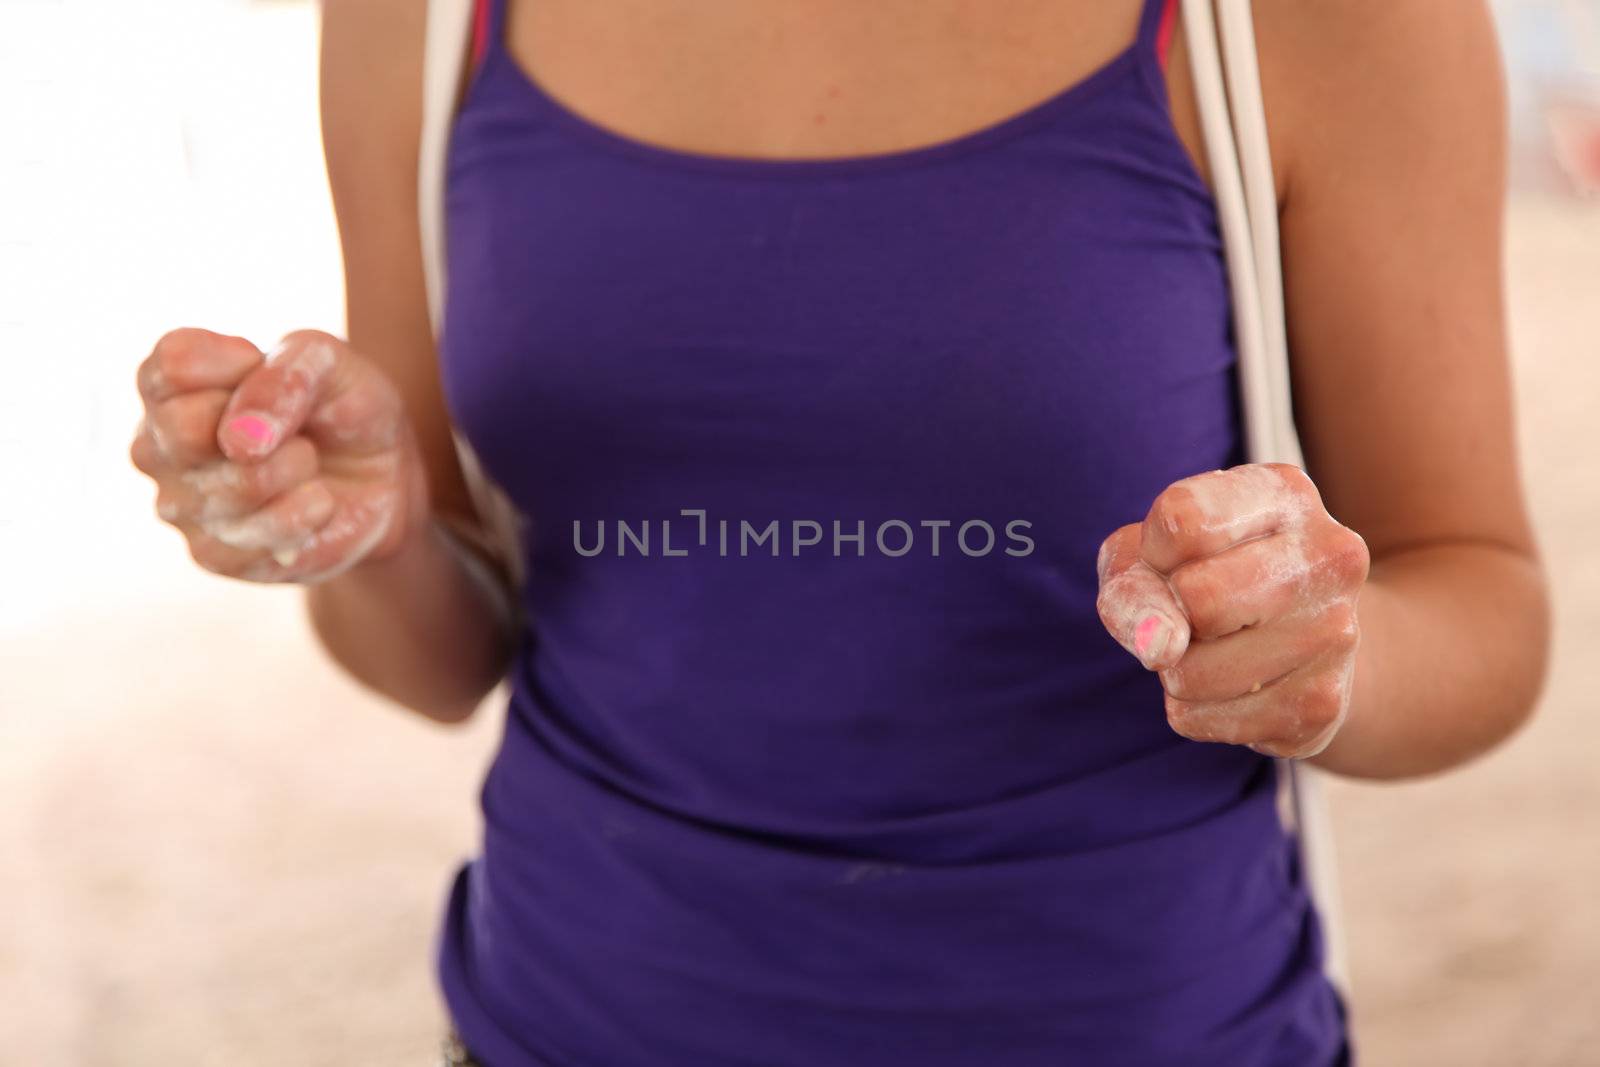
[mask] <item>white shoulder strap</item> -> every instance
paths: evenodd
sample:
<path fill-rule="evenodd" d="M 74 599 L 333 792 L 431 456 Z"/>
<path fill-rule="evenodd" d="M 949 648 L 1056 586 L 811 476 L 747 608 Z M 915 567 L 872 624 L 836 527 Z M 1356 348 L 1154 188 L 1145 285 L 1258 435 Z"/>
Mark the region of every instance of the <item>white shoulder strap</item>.
<path fill-rule="evenodd" d="M 418 204 L 425 283 L 430 321 L 436 341 L 440 336 L 445 304 L 445 257 L 444 194 L 447 150 L 456 104 L 457 89 L 466 55 L 473 10 L 472 0 L 427 0 L 422 77 L 422 117 L 419 149 Z M 514 586 L 519 588 L 523 580 L 522 521 L 507 495 L 488 477 L 469 442 L 458 430 L 453 430 L 457 454 L 472 498 L 489 539 L 508 566 Z"/>
<path fill-rule="evenodd" d="M 1183 0 L 1185 27 L 1203 130 L 1225 243 L 1234 305 L 1247 450 L 1252 461 L 1303 464 L 1292 415 L 1277 225 L 1277 206 L 1256 57 L 1249 0 L 1217 0 L 1224 34 L 1220 46 L 1210 0 Z"/>
<path fill-rule="evenodd" d="M 1183 0 L 1185 37 L 1192 64 L 1198 104 L 1226 250 L 1238 351 L 1240 396 L 1249 461 L 1304 464 L 1293 416 L 1277 215 L 1278 210 L 1249 0 Z M 1278 763 L 1286 819 L 1295 830 L 1307 884 L 1323 922 L 1327 975 L 1348 1001 L 1349 981 L 1342 913 L 1330 820 L 1316 768 L 1298 761 L 1282 760 Z"/>

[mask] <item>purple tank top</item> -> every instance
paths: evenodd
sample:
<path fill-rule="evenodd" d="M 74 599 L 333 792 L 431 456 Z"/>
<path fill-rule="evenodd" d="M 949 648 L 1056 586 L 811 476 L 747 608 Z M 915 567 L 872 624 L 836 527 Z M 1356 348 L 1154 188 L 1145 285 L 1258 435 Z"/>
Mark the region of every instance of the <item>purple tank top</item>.
<path fill-rule="evenodd" d="M 487 1067 L 949 1067 L 965 1065 L 1314 1067 L 1348 1061 L 1343 1007 L 1324 974 L 1319 923 L 1276 810 L 1274 763 L 1244 748 L 1183 740 L 1166 725 L 1160 683 L 1107 635 L 1096 614 L 1098 544 L 1177 478 L 1243 461 L 1226 277 L 1213 201 L 1171 123 L 1158 47 L 1162 3 L 1148 0 L 1136 41 L 1079 83 L 999 123 L 927 147 L 840 159 L 757 159 L 682 152 L 631 139 L 586 119 L 545 93 L 503 48 L 504 0 L 489 0 L 484 53 L 452 130 L 447 179 L 448 293 L 439 358 L 451 416 L 531 523 L 523 599 L 530 622 L 514 660 L 502 742 L 482 785 L 482 851 L 456 873 L 436 944 L 440 984 L 455 1026 Z"/>

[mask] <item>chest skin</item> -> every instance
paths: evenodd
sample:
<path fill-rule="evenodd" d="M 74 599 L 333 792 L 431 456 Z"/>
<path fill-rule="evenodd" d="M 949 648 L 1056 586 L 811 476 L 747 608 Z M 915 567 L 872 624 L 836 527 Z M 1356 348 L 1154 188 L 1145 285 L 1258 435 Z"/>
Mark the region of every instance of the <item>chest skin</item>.
<path fill-rule="evenodd" d="M 504 46 L 514 61 L 552 96 L 597 125 L 638 141 L 682 151 L 752 158 L 820 158 L 885 153 L 939 143 L 1004 120 L 1085 77 L 1134 39 L 1141 10 L 1141 0 L 1010 0 L 1002 4 L 969 0 L 889 0 L 869 5 L 837 0 L 797 7 L 772 0 L 607 0 L 505 0 Z M 1168 69 L 1174 124 L 1200 174 L 1208 173 L 1179 29 Z"/>

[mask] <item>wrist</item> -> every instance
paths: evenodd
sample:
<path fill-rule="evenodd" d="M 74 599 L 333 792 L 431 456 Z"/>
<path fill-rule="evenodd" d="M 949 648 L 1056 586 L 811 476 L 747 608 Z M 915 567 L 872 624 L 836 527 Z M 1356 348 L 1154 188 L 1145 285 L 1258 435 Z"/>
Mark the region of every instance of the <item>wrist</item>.
<path fill-rule="evenodd" d="M 380 543 L 350 567 L 342 576 L 359 584 L 396 581 L 404 581 L 437 565 L 449 553 L 429 516 L 413 519 L 397 516 L 394 529 L 390 530 Z"/>
<path fill-rule="evenodd" d="M 451 570 L 461 571 L 490 607 L 501 630 L 515 629 L 520 623 L 519 605 L 504 564 L 491 549 L 486 538 L 469 520 L 449 513 L 429 513 L 410 525 L 405 535 L 383 552 L 374 552 L 351 568 L 345 575 L 359 585 L 381 585 L 416 581 L 425 575 Z"/>

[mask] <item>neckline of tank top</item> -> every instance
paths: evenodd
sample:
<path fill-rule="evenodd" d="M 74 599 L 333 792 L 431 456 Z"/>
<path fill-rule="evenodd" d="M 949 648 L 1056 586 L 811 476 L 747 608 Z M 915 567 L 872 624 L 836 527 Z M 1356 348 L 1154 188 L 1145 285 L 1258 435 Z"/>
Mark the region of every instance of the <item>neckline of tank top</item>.
<path fill-rule="evenodd" d="M 719 173 L 732 176 L 793 178 L 814 177 L 842 177 L 886 171 L 949 160 L 1018 137 L 1037 126 L 1070 113 L 1117 84 L 1124 75 L 1131 73 L 1148 92 L 1146 53 L 1151 64 L 1158 62 L 1142 33 L 1121 50 L 1082 77 L 1045 98 L 996 121 L 961 134 L 909 148 L 844 156 L 772 157 L 725 155 L 674 148 L 624 134 L 585 116 L 550 93 L 499 41 L 490 41 L 473 76 L 463 106 L 470 106 L 484 90 L 486 80 L 501 76 L 512 89 L 548 114 L 559 127 L 588 144 L 647 163 L 683 170 Z"/>

